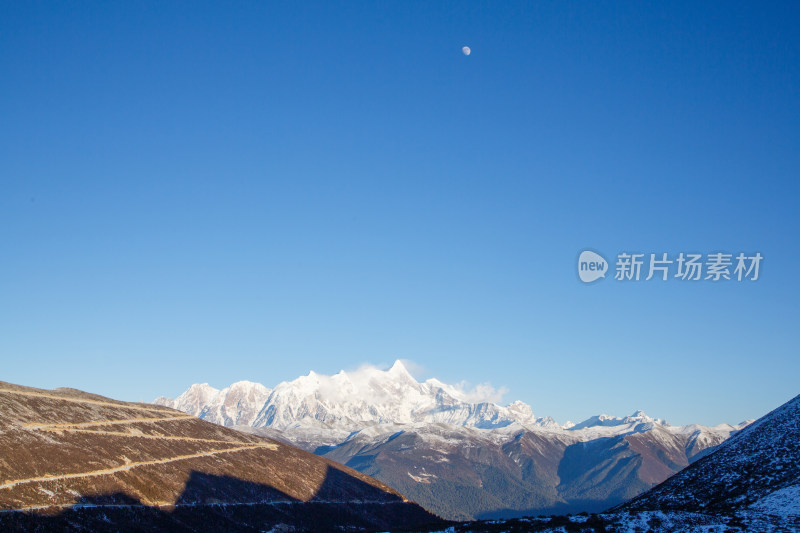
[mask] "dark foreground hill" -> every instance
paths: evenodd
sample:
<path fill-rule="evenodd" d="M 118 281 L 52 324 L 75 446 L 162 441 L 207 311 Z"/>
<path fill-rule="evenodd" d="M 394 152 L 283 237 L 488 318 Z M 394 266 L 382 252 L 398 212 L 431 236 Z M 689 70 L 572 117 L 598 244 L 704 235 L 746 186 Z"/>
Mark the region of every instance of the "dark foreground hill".
<path fill-rule="evenodd" d="M 751 424 L 722 445 L 718 449 L 642 495 L 623 505 L 619 509 L 625 511 L 671 510 L 706 513 L 727 514 L 739 512 L 762 512 L 777 516 L 800 518 L 800 395 Z"/>
<path fill-rule="evenodd" d="M 300 530 L 387 529 L 438 522 L 437 518 L 387 486 L 366 475 L 287 444 L 225 428 L 161 406 L 120 402 L 70 389 L 40 390 L 0 382 L 0 530 L 41 531 L 75 530 L 88 531 L 268 531 L 283 524 Z"/>

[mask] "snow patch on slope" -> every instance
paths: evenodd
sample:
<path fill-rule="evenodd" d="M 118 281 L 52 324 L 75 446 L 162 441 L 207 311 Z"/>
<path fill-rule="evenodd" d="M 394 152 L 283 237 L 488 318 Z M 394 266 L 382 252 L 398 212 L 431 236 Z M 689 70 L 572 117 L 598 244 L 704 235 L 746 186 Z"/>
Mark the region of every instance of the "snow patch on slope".
<path fill-rule="evenodd" d="M 791 485 L 775 491 L 751 505 L 750 508 L 767 514 L 785 517 L 800 517 L 800 485 Z"/>

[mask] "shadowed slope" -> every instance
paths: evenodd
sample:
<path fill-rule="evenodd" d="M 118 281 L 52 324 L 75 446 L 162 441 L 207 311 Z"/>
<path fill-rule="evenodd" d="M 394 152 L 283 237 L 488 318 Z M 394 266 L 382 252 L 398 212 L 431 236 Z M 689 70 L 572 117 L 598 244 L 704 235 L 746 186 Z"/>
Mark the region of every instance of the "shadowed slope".
<path fill-rule="evenodd" d="M 157 522 L 182 516 L 213 506 L 229 507 L 224 515 L 251 515 L 254 507 L 289 505 L 307 510 L 289 513 L 296 519 L 315 509 L 327 516 L 326 508 L 338 508 L 344 525 L 389 527 L 398 518 L 400 524 L 436 520 L 416 505 L 407 501 L 397 492 L 370 477 L 287 444 L 221 427 L 164 407 L 120 402 L 70 389 L 47 391 L 0 383 L 0 510 L 58 511 L 79 504 L 102 504 L 103 513 L 154 517 Z M 62 512 L 50 520 L 71 520 L 92 514 L 85 509 Z M 1 517 L 5 524 L 18 523 L 25 515 L 5 512 Z M 275 512 L 259 511 L 265 520 Z M 38 520 L 40 515 L 26 518 Z"/>
<path fill-rule="evenodd" d="M 772 509 L 767 509 L 770 495 L 779 491 L 787 494 L 800 488 L 800 395 L 764 416 L 721 445 L 716 450 L 642 495 L 621 506 L 620 510 L 672 510 L 721 513 L 727 513 L 748 508 L 760 509 L 782 515 L 786 506 L 776 506 Z"/>
<path fill-rule="evenodd" d="M 81 498 L 72 506 L 32 512 L 0 512 L 0 528 L 4 531 L 82 531 L 101 532 L 134 531 L 176 532 L 210 531 L 243 532 L 265 531 L 284 525 L 300 531 L 324 531 L 336 529 L 387 530 L 406 525 L 439 523 L 431 515 L 418 506 L 399 500 L 390 501 L 362 500 L 357 495 L 370 495 L 374 487 L 359 480 L 347 480 L 347 490 L 342 492 L 344 472 L 331 467 L 317 495 L 308 501 L 296 500 L 270 486 L 256 484 L 233 477 L 191 472 L 186 487 L 176 504 L 167 506 L 148 506 L 124 493 L 114 493 Z"/>

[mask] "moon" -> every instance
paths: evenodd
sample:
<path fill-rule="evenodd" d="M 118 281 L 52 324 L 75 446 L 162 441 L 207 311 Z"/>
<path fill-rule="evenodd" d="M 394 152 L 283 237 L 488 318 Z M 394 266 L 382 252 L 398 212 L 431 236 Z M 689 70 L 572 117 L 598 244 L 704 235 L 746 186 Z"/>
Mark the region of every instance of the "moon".
<path fill-rule="evenodd" d="M 462 51 L 465 56 L 469 56 L 471 52 L 471 50 L 469 46 L 463 46 L 462 49 Z"/>

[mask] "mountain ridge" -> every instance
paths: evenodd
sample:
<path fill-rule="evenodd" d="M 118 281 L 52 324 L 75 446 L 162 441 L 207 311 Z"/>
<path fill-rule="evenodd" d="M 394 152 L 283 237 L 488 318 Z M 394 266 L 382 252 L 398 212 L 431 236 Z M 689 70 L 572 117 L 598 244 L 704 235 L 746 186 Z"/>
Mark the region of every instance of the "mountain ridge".
<path fill-rule="evenodd" d="M 656 425 L 677 428 L 693 427 L 733 431 L 747 424 L 707 426 L 696 424 L 672 426 L 664 419 L 650 417 L 639 409 L 624 418 L 600 413 L 576 424 L 570 422 L 560 425 L 551 416 L 537 417 L 530 406 L 518 400 L 504 406 L 491 401 L 471 401 L 468 394 L 433 377 L 418 383 L 398 359 L 388 370 L 364 368 L 348 373 L 343 370 L 331 376 L 310 372 L 291 381 L 284 381 L 272 388 L 250 381 L 238 381 L 222 389 L 211 387 L 208 383 L 194 384 L 175 399 L 159 397 L 153 403 L 172 407 L 210 421 L 228 426 L 244 425 L 285 429 L 299 425 L 344 428 L 354 431 L 373 424 L 445 423 L 483 429 L 496 429 L 516 424 L 531 429 L 574 431 L 590 429 L 590 436 L 634 432 L 639 424 L 646 424 L 639 430 L 646 430 Z"/>
<path fill-rule="evenodd" d="M 625 418 L 599 414 L 578 424 L 559 425 L 551 417 L 537 417 L 530 406 L 519 401 L 504 406 L 479 398 L 465 389 L 431 378 L 419 384 L 399 361 L 387 370 L 368 368 L 326 376 L 313 372 L 270 388 L 251 382 L 238 382 L 220 391 L 206 384 L 193 386 L 175 400 L 160 398 L 156 401 L 213 422 L 290 443 L 378 478 L 441 516 L 453 519 L 561 512 L 600 511 L 650 489 L 743 427 L 724 424 L 712 427 L 698 425 L 674 426 L 637 410 Z"/>

